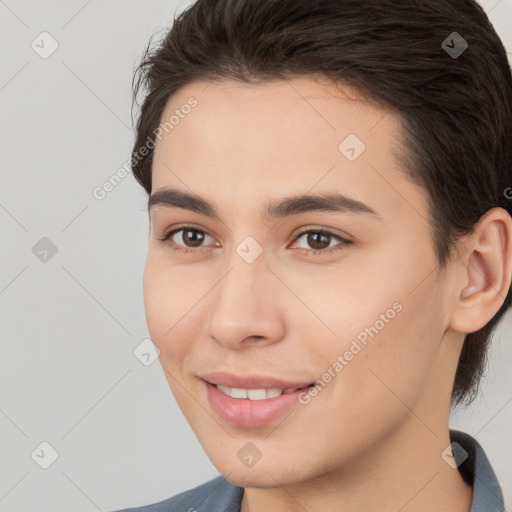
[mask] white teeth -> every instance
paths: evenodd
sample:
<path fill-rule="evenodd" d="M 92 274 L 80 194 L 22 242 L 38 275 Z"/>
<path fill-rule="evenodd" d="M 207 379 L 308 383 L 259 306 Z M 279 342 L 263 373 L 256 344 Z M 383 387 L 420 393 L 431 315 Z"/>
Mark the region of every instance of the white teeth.
<path fill-rule="evenodd" d="M 229 396 L 231 396 L 231 388 L 227 387 L 228 386 L 216 385 L 217 388 L 225 394 Z"/>
<path fill-rule="evenodd" d="M 240 399 L 261 400 L 272 398 L 279 396 L 284 393 L 289 393 L 297 390 L 299 388 L 287 388 L 283 390 L 278 388 L 260 389 L 253 389 L 231 388 L 226 386 L 220 385 L 215 385 L 219 390 L 225 394 L 234 398 Z"/>
<path fill-rule="evenodd" d="M 248 389 L 247 392 L 247 398 L 251 400 L 262 400 L 267 398 L 267 394 L 265 389 Z"/>
<path fill-rule="evenodd" d="M 276 397 L 282 394 L 282 390 L 277 388 L 266 389 L 266 398 L 271 398 Z"/>
<path fill-rule="evenodd" d="M 240 399 L 244 399 L 247 398 L 247 389 L 235 388 L 231 388 L 231 397 Z"/>

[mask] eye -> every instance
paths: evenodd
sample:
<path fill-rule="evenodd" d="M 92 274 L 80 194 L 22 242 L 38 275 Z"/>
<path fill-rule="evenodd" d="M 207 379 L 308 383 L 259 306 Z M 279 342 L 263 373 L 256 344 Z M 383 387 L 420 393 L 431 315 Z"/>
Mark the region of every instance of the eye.
<path fill-rule="evenodd" d="M 323 254 L 330 253 L 337 250 L 341 250 L 344 246 L 349 245 L 353 242 L 331 232 L 323 230 L 313 230 L 309 229 L 298 234 L 295 239 L 297 241 L 304 237 L 305 243 L 314 249 L 309 249 L 306 247 L 299 247 L 312 254 Z M 335 240 L 341 243 L 331 245 L 331 242 Z"/>
<path fill-rule="evenodd" d="M 174 229 L 165 234 L 162 238 L 158 238 L 162 243 L 166 243 L 171 246 L 172 249 L 182 252 L 193 252 L 197 250 L 197 248 L 201 249 L 204 247 L 200 244 L 208 237 L 213 240 L 213 238 L 205 232 L 192 226 L 185 226 L 180 228 Z M 179 233 L 181 234 L 177 237 L 178 243 L 172 238 Z"/>
<path fill-rule="evenodd" d="M 187 253 L 196 252 L 206 248 L 202 243 L 209 238 L 214 239 L 204 231 L 192 226 L 182 226 L 182 227 L 171 230 L 159 239 L 162 243 L 169 244 L 172 250 Z M 299 247 L 308 253 L 317 255 L 326 254 L 337 250 L 341 250 L 344 246 L 352 244 L 353 242 L 329 231 L 316 229 L 309 229 L 301 232 L 295 237 L 294 243 L 306 236 L 303 240 L 314 249 L 309 249 L 306 247 Z M 337 241 L 337 244 L 331 245 L 331 241 Z M 179 234 L 175 239 L 174 237 Z"/>

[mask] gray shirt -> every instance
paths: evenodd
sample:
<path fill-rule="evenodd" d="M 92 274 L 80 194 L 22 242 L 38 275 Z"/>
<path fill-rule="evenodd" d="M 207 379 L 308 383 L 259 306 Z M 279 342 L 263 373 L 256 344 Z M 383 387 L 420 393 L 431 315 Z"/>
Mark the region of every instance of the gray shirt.
<path fill-rule="evenodd" d="M 456 430 L 450 430 L 451 441 L 457 445 L 452 446 L 454 457 L 453 465 L 457 466 L 465 481 L 473 485 L 473 499 L 471 512 L 505 512 L 503 495 L 495 474 L 482 447 L 474 438 L 467 434 Z M 119 512 L 239 512 L 244 488 L 233 485 L 221 475 L 203 484 L 160 502 L 138 508 L 123 509 Z"/>

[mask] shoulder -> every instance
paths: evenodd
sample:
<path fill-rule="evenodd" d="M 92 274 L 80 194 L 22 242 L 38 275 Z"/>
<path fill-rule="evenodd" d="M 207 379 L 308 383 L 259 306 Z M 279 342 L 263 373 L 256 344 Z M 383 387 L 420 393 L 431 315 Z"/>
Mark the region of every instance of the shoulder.
<path fill-rule="evenodd" d="M 219 476 L 209 481 L 172 497 L 160 502 L 136 508 L 123 509 L 115 512 L 172 512 L 176 511 L 183 512 L 239 512 L 243 491 L 243 487 L 238 487 L 230 483 L 223 476 Z"/>
<path fill-rule="evenodd" d="M 473 486 L 473 501 L 471 512 L 505 512 L 505 507 L 503 494 L 498 480 L 484 449 L 477 440 L 467 433 L 455 430 L 450 430 L 451 445 L 454 457 L 453 465 L 458 469 L 466 482 Z"/>

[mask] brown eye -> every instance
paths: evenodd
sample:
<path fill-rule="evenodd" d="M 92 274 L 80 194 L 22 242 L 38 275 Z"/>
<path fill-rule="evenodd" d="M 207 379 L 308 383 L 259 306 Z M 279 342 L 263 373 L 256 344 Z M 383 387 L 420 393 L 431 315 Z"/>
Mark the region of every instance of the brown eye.
<path fill-rule="evenodd" d="M 319 250 L 327 248 L 329 246 L 330 236 L 323 233 L 309 232 L 307 235 L 307 242 L 310 247 L 316 250 Z"/>
<path fill-rule="evenodd" d="M 188 252 L 201 249 L 205 247 L 203 243 L 208 237 L 213 240 L 212 237 L 203 231 L 191 226 L 187 226 L 172 230 L 159 239 L 162 242 L 170 245 L 173 250 Z"/>
<path fill-rule="evenodd" d="M 331 251 L 340 249 L 344 246 L 353 243 L 331 232 L 320 230 L 307 230 L 297 235 L 296 240 L 304 239 L 306 243 L 307 247 L 297 247 L 316 254 L 323 254 L 331 252 Z M 337 241 L 337 244 L 331 245 L 331 241 Z"/>
<path fill-rule="evenodd" d="M 198 230 L 192 229 L 182 229 L 183 232 L 181 236 L 182 240 L 184 244 L 190 247 L 195 247 L 200 246 L 205 237 L 205 233 Z"/>

